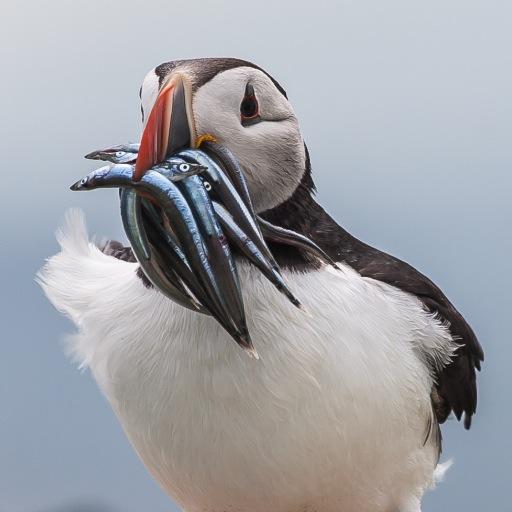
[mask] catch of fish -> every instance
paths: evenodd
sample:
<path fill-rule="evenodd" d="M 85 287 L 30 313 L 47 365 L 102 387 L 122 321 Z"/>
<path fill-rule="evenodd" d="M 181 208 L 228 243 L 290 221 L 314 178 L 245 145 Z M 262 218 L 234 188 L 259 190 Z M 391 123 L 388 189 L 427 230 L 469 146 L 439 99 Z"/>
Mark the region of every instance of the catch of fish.
<path fill-rule="evenodd" d="M 258 357 L 248 331 L 235 255 L 245 258 L 261 272 L 295 307 L 302 308 L 301 304 L 284 281 L 281 271 L 268 246 L 267 241 L 294 246 L 336 267 L 330 257 L 310 239 L 293 231 L 276 226 L 258 216 L 254 210 L 242 169 L 230 151 L 216 142 L 204 141 L 200 149 L 183 149 L 155 165 L 138 179 L 133 178 L 140 144 L 125 144 L 89 153 L 85 158 L 106 161 L 110 164 L 93 171 L 71 186 L 71 190 L 82 191 L 100 188 L 119 188 L 121 214 L 123 226 L 135 256 L 143 272 L 152 285 L 171 300 L 196 312 L 213 316 L 241 347 L 254 357 Z"/>

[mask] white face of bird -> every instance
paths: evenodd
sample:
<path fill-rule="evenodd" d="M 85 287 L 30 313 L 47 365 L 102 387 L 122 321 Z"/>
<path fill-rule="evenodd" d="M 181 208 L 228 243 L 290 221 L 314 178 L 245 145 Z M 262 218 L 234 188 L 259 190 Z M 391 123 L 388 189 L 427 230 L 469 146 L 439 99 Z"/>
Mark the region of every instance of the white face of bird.
<path fill-rule="evenodd" d="M 255 209 L 261 211 L 274 207 L 289 198 L 301 181 L 305 168 L 305 150 L 297 118 L 290 103 L 270 78 L 261 70 L 248 66 L 242 66 L 220 71 L 202 84 L 198 84 L 199 67 L 204 65 L 205 60 L 193 61 L 184 61 L 172 68 L 161 81 L 153 69 L 146 77 L 141 88 L 142 109 L 145 127 L 154 122 L 151 116 L 167 121 L 180 116 L 183 125 L 183 110 L 186 114 L 191 146 L 198 146 L 203 139 L 213 138 L 232 152 L 244 170 Z M 181 108 L 169 106 L 172 102 L 162 97 L 166 94 L 175 93 L 177 87 L 183 88 L 184 104 Z M 154 112 L 159 104 L 167 106 L 156 116 Z M 168 138 L 172 146 L 172 137 Z"/>

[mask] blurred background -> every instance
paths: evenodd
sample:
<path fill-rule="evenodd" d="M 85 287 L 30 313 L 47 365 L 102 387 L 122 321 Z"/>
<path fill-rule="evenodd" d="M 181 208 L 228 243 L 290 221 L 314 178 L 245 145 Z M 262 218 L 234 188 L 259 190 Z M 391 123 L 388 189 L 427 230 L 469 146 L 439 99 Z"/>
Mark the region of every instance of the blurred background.
<path fill-rule="evenodd" d="M 413 264 L 439 284 L 475 328 L 487 353 L 480 380 L 480 407 L 470 433 L 454 420 L 444 426 L 444 458 L 456 459 L 443 484 L 425 497 L 424 511 L 508 509 L 512 464 L 512 410 L 509 390 L 512 347 L 509 337 L 510 298 L 512 119 L 512 3 L 505 0 L 386 0 L 217 2 L 56 0 L 19 2 L 3 0 L 0 24 L 1 100 L 0 133 L 3 196 L 0 202 L 1 244 L 0 467 L 0 512 L 172 512 L 177 510 L 139 463 L 110 409 L 87 372 L 81 374 L 65 356 L 60 342 L 73 327 L 50 306 L 33 279 L 46 258 L 57 251 L 54 232 L 67 208 L 77 206 L 85 211 L 91 232 L 124 240 L 115 190 L 75 195 L 67 187 L 96 166 L 81 155 L 111 144 L 140 139 L 139 86 L 147 70 L 162 62 L 185 57 L 237 56 L 257 63 L 281 81 L 296 109 L 311 153 L 319 199 L 332 215 L 356 236 Z"/>

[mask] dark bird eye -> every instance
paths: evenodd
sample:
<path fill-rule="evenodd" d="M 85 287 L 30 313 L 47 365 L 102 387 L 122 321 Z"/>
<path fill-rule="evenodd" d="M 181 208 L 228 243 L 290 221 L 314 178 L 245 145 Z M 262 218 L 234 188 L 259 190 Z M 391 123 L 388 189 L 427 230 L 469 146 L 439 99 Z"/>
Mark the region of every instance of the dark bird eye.
<path fill-rule="evenodd" d="M 258 113 L 258 102 L 254 96 L 246 96 L 242 101 L 240 109 L 242 118 L 251 118 L 255 117 Z"/>
<path fill-rule="evenodd" d="M 241 103 L 240 108 L 241 119 L 242 125 L 247 126 L 259 121 L 260 120 L 259 111 L 259 105 L 257 99 L 255 95 L 253 85 L 247 84 L 244 97 Z"/>

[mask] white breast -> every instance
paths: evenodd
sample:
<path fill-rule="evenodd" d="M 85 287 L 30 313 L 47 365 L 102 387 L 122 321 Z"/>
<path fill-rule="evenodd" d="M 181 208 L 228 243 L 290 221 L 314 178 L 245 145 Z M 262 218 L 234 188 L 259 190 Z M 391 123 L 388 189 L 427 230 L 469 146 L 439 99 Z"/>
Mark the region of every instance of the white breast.
<path fill-rule="evenodd" d="M 431 484 L 437 456 L 434 441 L 424 442 L 431 411 L 429 395 L 433 380 L 421 358 L 422 351 L 435 349 L 445 361 L 455 348 L 445 327 L 423 311 L 417 299 L 382 283 L 362 278 L 347 266 L 338 272 L 324 269 L 308 274 L 285 272 L 286 280 L 313 317 L 295 309 L 253 267 L 239 265 L 249 328 L 261 361 L 250 359 L 211 318 L 188 311 L 142 285 L 135 273 L 136 265 L 103 255 L 88 239 L 81 215 L 70 217 L 67 230 L 59 236 L 63 251 L 51 258 L 39 278 L 52 303 L 74 321 L 79 332 L 70 339 L 70 349 L 81 364 L 89 367 L 119 418 L 133 446 L 156 479 L 188 511 L 313 512 L 418 511 L 421 494 Z"/>

